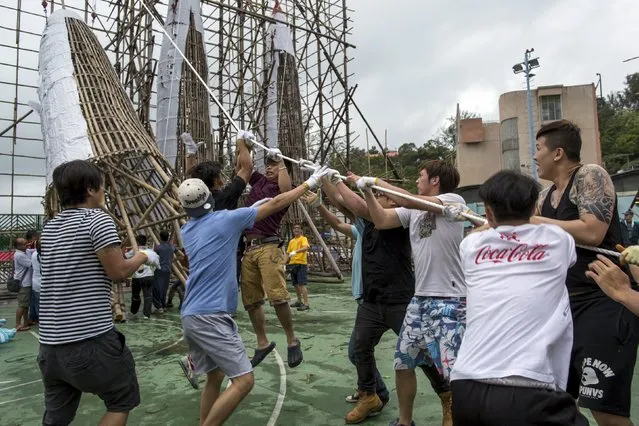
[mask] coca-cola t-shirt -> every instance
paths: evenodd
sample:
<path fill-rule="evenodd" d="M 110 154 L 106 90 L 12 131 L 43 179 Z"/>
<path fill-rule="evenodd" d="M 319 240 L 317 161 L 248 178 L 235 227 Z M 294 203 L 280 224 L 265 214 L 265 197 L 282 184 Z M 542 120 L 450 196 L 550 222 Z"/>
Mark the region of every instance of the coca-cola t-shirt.
<path fill-rule="evenodd" d="M 396 212 L 403 227 L 410 229 L 410 240 L 415 268 L 415 296 L 453 297 L 465 297 L 466 291 L 459 256 L 459 249 L 464 233 L 464 222 L 451 222 L 446 220 L 444 216 L 425 211 L 402 208 L 396 208 Z M 460 195 L 452 193 L 446 193 L 436 196 L 443 204 L 456 203 L 465 204 L 464 200 Z"/>
<path fill-rule="evenodd" d="M 450 380 L 470 380 L 493 379 L 518 376 L 553 385 L 555 389 L 565 390 L 573 338 L 572 319 L 565 280 L 568 268 L 576 261 L 574 238 L 557 226 L 524 224 L 520 226 L 503 226 L 470 235 L 461 242 L 460 253 L 467 291 L 467 321 L 466 330 Z"/>

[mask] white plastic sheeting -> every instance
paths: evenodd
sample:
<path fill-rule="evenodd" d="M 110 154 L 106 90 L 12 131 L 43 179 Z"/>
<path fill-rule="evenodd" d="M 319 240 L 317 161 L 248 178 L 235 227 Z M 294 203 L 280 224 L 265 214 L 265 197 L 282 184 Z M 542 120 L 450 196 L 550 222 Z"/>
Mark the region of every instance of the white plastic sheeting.
<path fill-rule="evenodd" d="M 40 45 L 39 68 L 39 82 L 38 93 L 40 108 L 41 124 L 46 162 L 46 178 L 47 184 L 51 183 L 53 170 L 62 163 L 78 159 L 88 159 L 94 155 L 88 135 L 87 125 L 81 109 L 77 83 L 75 77 L 66 23 L 66 19 L 77 19 L 82 21 L 78 15 L 63 9 L 59 9 L 50 16 L 42 36 Z"/>
<path fill-rule="evenodd" d="M 172 167 L 176 166 L 178 143 L 178 126 L 180 83 L 183 63 L 183 59 L 169 39 L 164 35 L 158 64 L 157 87 L 157 118 L 156 139 L 158 147 Z M 184 52 L 192 13 L 197 31 L 203 33 L 203 24 L 201 15 L 200 0 L 170 0 L 164 29 L 173 36 L 173 40 L 183 54 Z M 208 82 L 208 75 L 200 76 Z"/>
<path fill-rule="evenodd" d="M 270 23 L 267 35 L 271 49 L 268 53 L 269 69 L 270 80 L 267 90 L 266 134 L 267 142 L 269 147 L 279 147 L 278 137 L 279 117 L 278 112 L 279 108 L 278 97 L 278 71 L 280 63 L 280 52 L 285 52 L 291 55 L 294 61 L 294 54 L 292 36 L 290 29 L 286 24 L 280 22 Z M 279 2 L 276 2 L 273 15 L 274 18 L 279 21 L 286 21 L 286 18 L 279 7 Z"/>

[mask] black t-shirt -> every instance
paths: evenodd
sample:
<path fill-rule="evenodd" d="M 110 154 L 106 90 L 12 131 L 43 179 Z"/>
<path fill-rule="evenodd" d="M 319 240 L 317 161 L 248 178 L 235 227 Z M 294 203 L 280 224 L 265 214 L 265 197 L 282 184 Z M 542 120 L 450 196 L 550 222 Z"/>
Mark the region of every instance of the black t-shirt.
<path fill-rule="evenodd" d="M 363 293 L 362 297 L 365 302 L 391 304 L 405 304 L 409 303 L 414 294 L 415 286 L 415 279 L 412 264 L 409 230 L 402 227 L 388 230 L 377 230 L 372 222 L 364 220 L 364 229 L 362 243 L 362 275 Z"/>
<path fill-rule="evenodd" d="M 237 208 L 239 200 L 246 186 L 246 182 L 239 176 L 235 176 L 231 182 L 221 190 L 214 190 L 210 192 L 215 201 L 214 211 L 225 210 L 232 210 Z"/>

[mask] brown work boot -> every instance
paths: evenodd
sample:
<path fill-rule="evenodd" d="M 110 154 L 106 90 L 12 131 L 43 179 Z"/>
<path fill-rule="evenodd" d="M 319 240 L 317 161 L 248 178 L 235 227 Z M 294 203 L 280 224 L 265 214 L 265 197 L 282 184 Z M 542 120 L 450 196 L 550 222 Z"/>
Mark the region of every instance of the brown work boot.
<path fill-rule="evenodd" d="M 369 417 L 375 416 L 380 414 L 383 408 L 383 403 L 375 392 L 369 393 L 358 390 L 359 398 L 356 405 L 345 417 L 345 424 L 357 424 L 362 422 Z"/>
<path fill-rule="evenodd" d="M 441 401 L 443 418 L 442 416 L 442 426 L 453 426 L 452 413 L 452 393 L 453 392 L 449 391 L 438 394 Z"/>

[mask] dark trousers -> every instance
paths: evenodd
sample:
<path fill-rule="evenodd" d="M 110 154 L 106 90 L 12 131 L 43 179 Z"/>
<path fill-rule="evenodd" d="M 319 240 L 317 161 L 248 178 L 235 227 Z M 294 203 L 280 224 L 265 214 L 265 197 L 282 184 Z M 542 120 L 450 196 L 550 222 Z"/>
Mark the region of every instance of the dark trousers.
<path fill-rule="evenodd" d="M 355 325 L 351 339 L 353 343 L 353 354 L 358 376 L 358 386 L 359 390 L 371 393 L 376 392 L 377 384 L 376 374 L 377 370 L 374 352 L 375 347 L 379 342 L 383 334 L 390 329 L 398 336 L 406 314 L 407 304 L 394 304 L 390 305 L 377 303 L 362 302 L 358 307 Z M 437 394 L 449 391 L 450 387 L 448 383 L 438 371 L 435 366 L 420 366 L 429 379 L 433 388 Z"/>
<path fill-rule="evenodd" d="M 580 412 L 574 400 L 568 393 L 543 389 L 494 385 L 471 380 L 454 380 L 452 384 L 453 397 L 452 402 L 453 421 L 455 426 L 531 426 L 535 425 L 578 426 L 586 426 L 590 423 Z"/>
<path fill-rule="evenodd" d="M 150 317 L 152 308 L 152 290 L 154 282 L 154 277 L 146 277 L 142 278 L 132 278 L 132 290 L 131 313 L 136 314 L 139 310 L 141 302 L 140 293 L 142 291 L 144 300 L 143 311 L 144 316 Z"/>
<path fill-rule="evenodd" d="M 153 288 L 153 305 L 156 309 L 165 308 L 166 306 L 167 293 L 169 285 L 171 272 L 167 271 L 155 270 L 154 280 L 155 280 Z"/>
<path fill-rule="evenodd" d="M 29 320 L 32 321 L 39 321 L 39 299 L 40 293 L 32 290 L 30 299 L 29 314 Z"/>
<path fill-rule="evenodd" d="M 379 397 L 384 401 L 389 399 L 389 392 L 378 369 L 375 367 L 375 374 L 376 392 Z M 357 368 L 357 365 L 354 354 L 354 345 L 355 330 L 354 328 L 349 341 L 348 350 L 348 357 L 350 362 Z"/>

